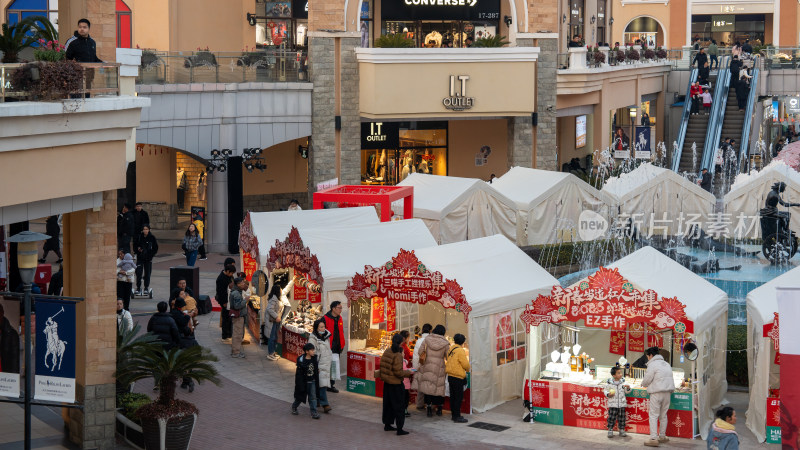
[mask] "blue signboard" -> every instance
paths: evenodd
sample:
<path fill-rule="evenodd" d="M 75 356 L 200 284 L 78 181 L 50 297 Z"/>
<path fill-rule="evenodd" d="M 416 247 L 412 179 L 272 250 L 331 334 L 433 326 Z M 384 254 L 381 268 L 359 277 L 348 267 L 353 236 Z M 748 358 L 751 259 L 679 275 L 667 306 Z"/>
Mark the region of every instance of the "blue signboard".
<path fill-rule="evenodd" d="M 61 300 L 36 300 L 35 353 L 35 399 L 71 403 L 75 402 L 76 340 L 76 311 L 74 303 Z"/>

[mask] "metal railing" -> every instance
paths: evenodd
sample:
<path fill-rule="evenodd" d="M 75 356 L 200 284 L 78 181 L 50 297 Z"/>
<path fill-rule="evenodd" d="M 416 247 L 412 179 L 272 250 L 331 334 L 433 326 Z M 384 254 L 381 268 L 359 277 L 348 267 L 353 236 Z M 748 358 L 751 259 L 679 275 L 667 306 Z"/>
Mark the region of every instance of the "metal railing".
<path fill-rule="evenodd" d="M 657 57 L 650 59 L 646 58 L 644 54 L 644 50 L 640 50 L 638 59 L 630 58 L 626 50 L 621 48 L 619 52 L 613 49 L 607 50 L 601 49 L 586 53 L 586 66 L 578 68 L 587 69 L 609 66 L 617 66 L 630 65 L 630 68 L 637 68 L 636 63 L 662 62 L 668 61 L 673 70 L 689 70 L 689 62 L 681 63 L 687 60 L 682 50 L 665 50 L 666 54 L 662 59 Z M 557 68 L 562 70 L 566 69 L 570 69 L 570 53 L 557 53 Z M 593 55 L 598 51 L 605 53 L 605 62 L 598 62 Z"/>
<path fill-rule="evenodd" d="M 761 58 L 757 58 L 756 63 L 753 69 L 752 79 L 750 81 L 750 86 L 744 118 L 743 129 L 740 144 L 740 149 L 739 166 L 740 170 L 745 170 L 746 164 L 749 164 L 749 158 L 747 159 L 748 163 L 742 163 L 748 155 L 748 151 L 750 136 L 750 132 L 753 119 L 753 112 L 757 98 L 758 98 L 757 91 L 759 72 L 758 63 Z"/>
<path fill-rule="evenodd" d="M 82 89 L 70 95 L 79 98 L 111 96 L 120 96 L 119 63 L 80 63 L 84 70 Z M 39 101 L 29 91 L 13 88 L 13 76 L 16 71 L 28 63 L 14 63 L 12 64 L 0 64 L 0 103 L 8 101 Z M 41 63 L 45 64 L 58 64 L 56 63 Z"/>
<path fill-rule="evenodd" d="M 308 82 L 307 56 L 305 52 L 276 49 L 253 52 L 237 52 L 233 53 L 201 51 L 189 52 L 172 52 L 144 51 L 136 82 L 138 84 L 224 83 L 260 82 Z"/>
<path fill-rule="evenodd" d="M 679 171 L 681 156 L 684 144 L 690 116 L 691 98 L 690 92 L 692 84 L 697 80 L 698 74 L 698 69 L 692 69 L 686 92 L 679 131 L 676 143 L 677 147 L 673 155 L 672 169 L 675 173 Z"/>
<path fill-rule="evenodd" d="M 714 92 L 706 137 L 703 149 L 701 168 L 707 168 L 713 177 L 715 170 L 715 165 L 714 163 L 717 149 L 719 145 L 724 121 L 731 78 L 729 67 L 730 58 L 724 56 L 719 68 L 716 82 L 713 87 Z"/>

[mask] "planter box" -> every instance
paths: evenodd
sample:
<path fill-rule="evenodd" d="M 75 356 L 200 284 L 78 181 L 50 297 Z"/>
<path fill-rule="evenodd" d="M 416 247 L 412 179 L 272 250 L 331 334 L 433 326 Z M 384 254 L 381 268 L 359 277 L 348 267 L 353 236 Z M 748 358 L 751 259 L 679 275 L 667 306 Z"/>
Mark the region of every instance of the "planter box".
<path fill-rule="evenodd" d="M 141 426 L 133 422 L 122 414 L 118 412 L 116 414 L 116 431 L 125 441 L 128 444 L 135 448 L 144 450 L 145 446 L 145 442 L 143 432 Z"/>

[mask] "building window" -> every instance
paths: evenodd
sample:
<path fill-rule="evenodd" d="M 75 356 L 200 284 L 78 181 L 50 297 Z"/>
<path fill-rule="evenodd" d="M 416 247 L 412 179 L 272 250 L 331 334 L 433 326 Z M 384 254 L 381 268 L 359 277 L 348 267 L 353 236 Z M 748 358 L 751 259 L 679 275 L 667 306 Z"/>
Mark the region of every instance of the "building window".
<path fill-rule="evenodd" d="M 412 173 L 422 173 L 438 175 L 447 175 L 447 167 L 448 131 L 447 122 L 370 122 L 362 124 L 362 141 L 361 176 L 362 184 L 375 185 L 395 185 Z"/>
<path fill-rule="evenodd" d="M 21 20 L 33 16 L 42 16 L 47 17 L 56 29 L 58 29 L 58 0 L 16 0 L 10 4 L 6 10 L 6 21 L 9 25 L 13 25 L 17 23 Z"/>
<path fill-rule="evenodd" d="M 506 313 L 498 314 L 495 317 L 496 358 L 497 366 L 502 365 L 525 359 L 526 335 L 524 328 L 525 324 L 515 316 L 514 311 Z"/>
<path fill-rule="evenodd" d="M 569 24 L 570 34 L 570 38 L 576 35 L 580 36 L 581 40 L 585 40 L 584 35 L 584 0 L 570 0 L 570 13 L 569 15 L 570 19 Z"/>
<path fill-rule="evenodd" d="M 606 39 L 606 0 L 598 0 L 597 11 L 597 43 L 607 43 Z"/>
<path fill-rule="evenodd" d="M 118 48 L 132 48 L 132 15 L 131 10 L 123 0 L 116 0 L 116 27 L 117 35 L 116 44 Z"/>

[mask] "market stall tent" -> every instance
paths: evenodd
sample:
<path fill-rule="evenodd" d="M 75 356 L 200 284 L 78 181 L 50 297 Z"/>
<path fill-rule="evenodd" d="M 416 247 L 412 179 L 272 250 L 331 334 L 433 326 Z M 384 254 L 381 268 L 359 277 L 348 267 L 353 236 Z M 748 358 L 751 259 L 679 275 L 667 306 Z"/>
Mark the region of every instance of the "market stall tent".
<path fill-rule="evenodd" d="M 675 297 L 686 305 L 686 317 L 694 323 L 694 335 L 696 344 L 700 350 L 696 369 L 698 378 L 705 381 L 699 391 L 697 404 L 699 425 L 698 433 L 705 439 L 710 425 L 715 418 L 714 410 L 722 404 L 727 390 L 726 371 L 726 361 L 728 310 L 728 296 L 724 291 L 652 247 L 645 247 L 607 266 L 614 268 L 634 284 L 656 291 L 662 297 Z M 672 366 L 679 366 L 676 353 Z M 684 364 L 685 372 L 690 373 L 689 364 Z"/>
<path fill-rule="evenodd" d="M 575 294 L 574 290 L 595 289 L 611 289 L 617 292 L 638 290 L 646 294 L 649 290 L 654 296 L 640 296 L 636 308 L 652 308 L 652 317 L 647 321 L 658 330 L 673 330 L 662 337 L 665 348 L 669 350 L 672 367 L 684 370 L 685 374 L 692 374 L 691 362 L 680 362 L 681 342 L 686 342 L 683 333 L 688 333 L 701 351 L 695 363 L 697 378 L 704 381 L 698 387 L 694 404 L 700 428 L 695 431 L 705 439 L 709 426 L 714 419 L 714 409 L 721 404 L 728 385 L 725 379 L 725 351 L 727 343 L 728 297 L 726 293 L 652 247 L 644 247 L 617 261 L 599 269 L 595 274 L 581 280 L 565 290 L 573 292 L 558 298 L 576 298 L 582 301 L 580 308 L 587 308 L 586 319 L 580 333 L 581 350 L 595 358 L 598 364 L 608 365 L 618 359 L 609 349 L 614 320 L 620 320 L 624 326 L 633 323 L 620 314 L 607 314 L 608 320 L 599 322 L 600 312 L 605 310 L 606 299 L 587 300 L 584 296 Z M 557 342 L 551 341 L 552 348 L 543 346 L 542 329 L 531 333 L 531 373 L 535 376 L 541 372 L 542 357 L 557 349 Z M 540 310 L 541 299 L 534 300 L 529 315 L 542 310 L 532 323 L 555 322 L 548 317 L 555 294 Z M 641 352 L 627 352 L 627 359 L 632 362 L 642 356 Z M 591 301 L 603 306 L 592 313 Z M 566 305 L 563 314 L 571 314 L 575 310 Z M 658 299 L 658 303 L 648 306 L 647 302 Z M 589 317 L 595 319 L 593 324 L 586 324 Z M 622 349 L 624 353 L 626 339 L 623 335 Z"/>
<path fill-rule="evenodd" d="M 653 234 L 662 234 L 665 228 L 670 236 L 681 233 L 687 233 L 686 226 L 687 219 L 692 219 L 697 222 L 707 223 L 709 215 L 713 212 L 716 201 L 714 195 L 671 170 L 657 167 L 649 163 L 643 163 L 631 172 L 622 174 L 618 177 L 609 178 L 603 187 L 602 191 L 617 198 L 619 220 L 630 218 L 639 225 L 640 231 L 647 231 L 652 224 L 658 227 Z M 683 223 L 678 219 L 683 215 Z"/>
<path fill-rule="evenodd" d="M 397 186 L 414 186 L 414 216 L 423 219 L 439 243 L 444 244 L 500 234 L 511 240 L 516 242 L 517 208 L 513 201 L 492 188 L 484 181 L 477 179 L 412 173 Z M 402 203 L 396 201 L 392 206 L 395 214 L 402 214 Z"/>
<path fill-rule="evenodd" d="M 274 245 L 276 240 L 282 240 L 286 238 L 292 227 L 301 228 L 311 228 L 315 227 L 328 228 L 338 228 L 381 223 L 374 208 L 370 207 L 339 208 L 311 210 L 267 212 L 248 212 L 240 230 L 239 243 L 241 249 L 258 259 L 259 266 L 265 266 L 270 248 Z"/>
<path fill-rule="evenodd" d="M 558 172 L 520 167 L 512 167 L 506 174 L 494 180 L 490 186 L 516 203 L 519 214 L 516 235 L 518 245 L 532 245 L 552 243 L 562 240 L 580 240 L 577 230 L 581 213 L 588 210 L 593 211 L 609 221 L 616 208 L 616 197 L 596 189 L 571 173 Z"/>
<path fill-rule="evenodd" d="M 780 367 L 777 361 L 779 351 L 777 319 L 778 308 L 776 287 L 800 287 L 800 267 L 796 267 L 749 292 L 746 298 L 747 318 L 747 354 L 750 392 L 749 404 L 746 416 L 746 424 L 760 442 L 767 440 L 773 443 L 780 443 L 780 423 L 767 413 L 771 385 L 779 388 Z M 775 442 L 775 431 L 779 432 Z M 768 426 L 768 422 L 773 426 Z"/>
<path fill-rule="evenodd" d="M 466 335 L 472 369 L 470 377 L 471 405 L 474 411 L 483 412 L 507 401 L 521 396 L 521 382 L 525 369 L 525 333 L 518 318 L 526 303 L 539 294 L 549 292 L 552 287 L 558 284 L 557 280 L 505 237 L 496 235 L 467 241 L 419 249 L 414 253 L 428 270 L 440 272 L 444 278 L 457 282 L 469 308 L 461 311 L 448 309 L 444 324 L 450 337 L 460 332 Z M 415 324 L 425 320 L 421 311 Z"/>
<path fill-rule="evenodd" d="M 785 192 L 780 195 L 787 202 L 800 202 L 800 174 L 791 167 L 780 161 L 774 161 L 760 171 L 750 174 L 739 174 L 729 193 L 724 196 L 725 213 L 731 214 L 732 225 L 735 227 L 738 222 L 737 218 L 742 214 L 750 220 L 755 220 L 756 224 L 749 234 L 740 237 L 755 238 L 761 237 L 761 228 L 758 224 L 758 219 L 759 210 L 765 206 L 765 201 L 774 183 L 783 182 L 787 185 Z M 800 214 L 793 214 L 790 221 L 790 228 L 794 230 L 800 229 Z M 785 208 L 779 205 L 779 210 L 785 210 Z M 733 236 L 735 230 L 729 230 Z"/>

